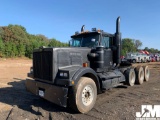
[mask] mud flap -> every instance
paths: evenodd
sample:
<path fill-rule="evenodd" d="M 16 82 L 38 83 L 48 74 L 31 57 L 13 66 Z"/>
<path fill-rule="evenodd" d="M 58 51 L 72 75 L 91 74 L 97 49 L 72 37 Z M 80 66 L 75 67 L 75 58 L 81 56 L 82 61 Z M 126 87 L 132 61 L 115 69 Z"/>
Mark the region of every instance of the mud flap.
<path fill-rule="evenodd" d="M 32 93 L 41 97 L 51 102 L 64 107 L 67 107 L 67 102 L 68 88 L 56 86 L 51 84 L 43 83 L 38 81 L 27 79 L 26 80 L 25 85 L 27 90 Z"/>

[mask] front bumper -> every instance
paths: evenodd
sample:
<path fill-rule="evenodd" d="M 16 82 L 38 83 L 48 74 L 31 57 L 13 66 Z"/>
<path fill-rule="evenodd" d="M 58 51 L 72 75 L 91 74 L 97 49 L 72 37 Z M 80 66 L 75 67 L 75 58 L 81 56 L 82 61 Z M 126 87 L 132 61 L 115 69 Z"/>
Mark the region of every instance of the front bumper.
<path fill-rule="evenodd" d="M 67 102 L 68 88 L 56 86 L 51 84 L 41 82 L 33 80 L 27 79 L 26 80 L 25 85 L 27 90 L 32 93 L 41 97 L 51 102 L 64 107 L 67 107 Z"/>

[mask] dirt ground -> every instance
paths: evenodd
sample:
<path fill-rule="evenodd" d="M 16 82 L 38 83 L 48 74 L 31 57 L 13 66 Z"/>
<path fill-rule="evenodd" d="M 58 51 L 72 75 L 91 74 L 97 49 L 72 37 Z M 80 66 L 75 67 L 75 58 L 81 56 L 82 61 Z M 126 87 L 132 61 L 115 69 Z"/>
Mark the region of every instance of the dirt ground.
<path fill-rule="evenodd" d="M 27 71 L 28 73 L 31 65 L 32 65 L 32 61 L 28 59 L 12 59 L 6 60 L 2 59 L 4 60 L 0 60 L 0 120 L 98 120 L 96 119 L 105 120 L 134 120 L 135 118 L 136 112 L 141 112 L 141 105 L 149 104 L 154 105 L 160 105 L 160 62 L 147 63 L 150 68 L 151 75 L 149 81 L 144 83 L 141 85 L 136 85 L 132 87 L 122 86 L 111 89 L 102 94 L 98 95 L 95 107 L 91 111 L 86 114 L 80 114 L 76 113 L 70 109 L 66 108 L 60 107 L 45 100 L 39 97 L 27 92 L 25 89 L 24 83 L 27 76 Z"/>

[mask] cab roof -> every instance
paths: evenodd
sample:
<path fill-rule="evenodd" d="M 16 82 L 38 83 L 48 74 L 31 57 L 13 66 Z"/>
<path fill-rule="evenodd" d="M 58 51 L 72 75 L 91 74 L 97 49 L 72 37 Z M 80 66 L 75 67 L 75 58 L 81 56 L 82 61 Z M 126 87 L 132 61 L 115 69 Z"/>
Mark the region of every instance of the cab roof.
<path fill-rule="evenodd" d="M 71 38 L 82 37 L 86 37 L 92 35 L 100 35 L 102 32 L 102 36 L 110 37 L 114 37 L 116 35 L 105 32 L 101 31 L 95 31 L 89 32 L 91 31 L 84 31 L 86 32 L 82 32 L 80 33 L 76 32 L 75 35 L 72 35 Z"/>

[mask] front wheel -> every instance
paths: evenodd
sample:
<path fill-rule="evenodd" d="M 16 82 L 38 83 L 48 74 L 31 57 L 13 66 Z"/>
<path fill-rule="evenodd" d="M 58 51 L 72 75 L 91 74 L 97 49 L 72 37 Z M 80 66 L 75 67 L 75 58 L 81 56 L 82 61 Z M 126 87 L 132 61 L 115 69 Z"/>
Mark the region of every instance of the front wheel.
<path fill-rule="evenodd" d="M 78 85 L 73 86 L 73 89 L 72 87 L 71 92 L 69 96 L 69 106 L 76 111 L 82 113 L 86 113 L 92 109 L 93 108 L 96 101 L 97 95 L 97 88 L 95 83 L 91 78 L 85 77 L 81 77 L 77 84 Z"/>

